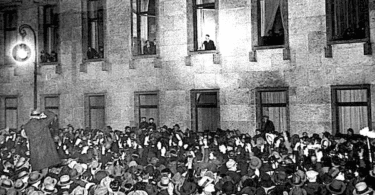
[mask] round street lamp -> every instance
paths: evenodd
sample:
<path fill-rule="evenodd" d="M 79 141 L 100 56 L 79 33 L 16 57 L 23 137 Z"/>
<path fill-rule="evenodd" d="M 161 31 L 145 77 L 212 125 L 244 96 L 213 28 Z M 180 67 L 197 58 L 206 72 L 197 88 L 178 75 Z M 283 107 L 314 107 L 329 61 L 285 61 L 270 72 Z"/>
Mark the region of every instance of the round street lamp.
<path fill-rule="evenodd" d="M 24 42 L 18 44 L 13 47 L 12 52 L 11 54 L 14 60 L 19 63 L 26 63 L 31 57 L 33 52 L 35 57 L 34 62 L 34 74 L 33 103 L 33 107 L 35 111 L 37 108 L 37 70 L 38 66 L 37 49 L 37 43 L 36 34 L 34 30 L 30 25 L 26 24 L 22 24 L 18 29 L 19 33 L 22 37 L 22 41 L 23 40 L 27 34 L 25 29 L 29 29 L 32 32 L 34 40 L 34 50 L 31 49 L 29 45 Z"/>
<path fill-rule="evenodd" d="M 13 59 L 17 62 L 26 62 L 30 59 L 31 55 L 31 51 L 30 47 L 26 44 L 25 43 L 21 43 L 19 44 L 18 44 L 13 47 L 12 54 Z"/>

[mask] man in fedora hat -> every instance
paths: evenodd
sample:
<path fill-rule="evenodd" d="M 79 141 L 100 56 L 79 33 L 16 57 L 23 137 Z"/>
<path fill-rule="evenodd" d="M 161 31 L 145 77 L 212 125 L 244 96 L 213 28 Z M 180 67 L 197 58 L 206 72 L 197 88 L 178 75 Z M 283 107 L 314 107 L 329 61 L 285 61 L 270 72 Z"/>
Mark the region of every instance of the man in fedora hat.
<path fill-rule="evenodd" d="M 44 114 L 34 110 L 31 114 L 31 118 L 29 122 L 25 126 L 25 131 L 29 139 L 30 158 L 30 162 L 32 169 L 37 171 L 59 164 L 61 161 L 57 152 L 56 147 L 48 127 L 50 123 L 54 120 L 55 114 L 50 111 L 45 111 Z"/>

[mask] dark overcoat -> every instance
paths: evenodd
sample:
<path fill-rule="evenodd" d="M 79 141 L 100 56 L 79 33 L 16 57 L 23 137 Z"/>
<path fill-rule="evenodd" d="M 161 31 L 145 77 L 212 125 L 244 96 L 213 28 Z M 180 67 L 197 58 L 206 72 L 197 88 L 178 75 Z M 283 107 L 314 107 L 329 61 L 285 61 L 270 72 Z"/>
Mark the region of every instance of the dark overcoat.
<path fill-rule="evenodd" d="M 43 119 L 31 119 L 24 127 L 27 136 L 29 140 L 30 158 L 30 163 L 34 171 L 38 171 L 48 167 L 56 165 L 61 162 L 57 152 L 56 147 L 48 127 L 54 118 L 55 114 L 49 111 L 44 111 L 47 118 Z"/>

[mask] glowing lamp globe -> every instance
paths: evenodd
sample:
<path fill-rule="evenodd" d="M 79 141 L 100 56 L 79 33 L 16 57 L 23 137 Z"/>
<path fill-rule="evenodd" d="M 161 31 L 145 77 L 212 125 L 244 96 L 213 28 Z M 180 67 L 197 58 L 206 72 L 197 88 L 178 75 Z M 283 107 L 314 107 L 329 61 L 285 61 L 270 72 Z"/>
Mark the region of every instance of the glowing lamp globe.
<path fill-rule="evenodd" d="M 29 46 L 24 43 L 20 43 L 20 44 L 15 45 L 12 51 L 12 56 L 15 61 L 20 62 L 25 62 L 29 60 L 31 56 L 31 50 Z"/>

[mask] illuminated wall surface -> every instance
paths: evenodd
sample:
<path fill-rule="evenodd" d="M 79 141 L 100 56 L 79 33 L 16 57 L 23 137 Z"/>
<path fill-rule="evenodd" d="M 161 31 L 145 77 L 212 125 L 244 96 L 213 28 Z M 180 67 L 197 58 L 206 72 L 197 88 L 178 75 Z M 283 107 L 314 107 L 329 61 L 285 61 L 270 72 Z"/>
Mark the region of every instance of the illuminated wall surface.
<path fill-rule="evenodd" d="M 100 42 L 101 35 L 94 33 L 87 39 L 83 29 L 100 28 L 101 23 L 92 23 L 83 28 L 82 22 L 82 4 L 75 0 L 64 0 L 58 5 L 59 25 L 59 35 L 57 41 L 50 39 L 48 44 L 44 43 L 42 34 L 52 33 L 53 28 L 44 31 L 41 22 L 42 5 L 48 1 L 39 0 L 40 4 L 35 4 L 28 0 L 15 2 L 10 1 L 0 1 L 0 9 L 2 14 L 16 3 L 18 11 L 18 26 L 24 23 L 31 25 L 36 31 L 38 39 L 38 53 L 45 48 L 53 48 L 54 44 L 58 44 L 58 62 L 39 63 L 38 90 L 40 107 L 45 107 L 44 96 L 54 94 L 59 94 L 59 117 L 61 126 L 71 124 L 76 127 L 87 127 L 89 113 L 97 112 L 105 118 L 105 124 L 110 125 L 115 129 L 123 129 L 126 125 L 135 126 L 138 122 L 138 105 L 141 105 L 135 97 L 135 92 L 158 91 L 157 111 L 140 111 L 155 117 L 158 124 L 170 126 L 177 123 L 184 129 L 196 127 L 192 121 L 196 114 L 192 108 L 193 100 L 200 95 L 190 90 L 203 89 L 218 89 L 218 112 L 214 111 L 218 115 L 218 119 L 209 119 L 217 121 L 222 129 L 239 129 L 243 132 L 253 134 L 257 124 L 257 88 L 276 87 L 288 87 L 287 100 L 288 110 L 263 109 L 263 113 L 277 117 L 274 111 L 287 118 L 285 124 L 277 123 L 281 127 L 290 129 L 291 133 L 332 131 L 333 126 L 331 85 L 349 85 L 370 84 L 370 101 L 375 105 L 375 89 L 373 85 L 375 81 L 374 56 L 366 45 L 364 39 L 353 41 L 331 44 L 331 51 L 327 50 L 327 30 L 326 2 L 322 0 L 289 0 L 287 7 L 288 48 L 282 47 L 254 47 L 254 32 L 258 33 L 255 26 L 254 0 L 216 0 L 215 9 L 198 9 L 196 34 L 197 46 L 201 46 L 205 34 L 211 34 L 216 46 L 216 51 L 194 51 L 194 28 L 192 4 L 190 0 L 156 0 L 155 4 L 158 8 L 139 17 L 143 24 L 139 28 L 141 32 L 137 35 L 136 14 L 132 14 L 130 1 L 114 0 L 104 1 L 104 42 Z M 32 106 L 33 62 L 19 64 L 9 61 L 10 53 L 5 53 L 6 42 L 16 42 L 22 39 L 19 35 L 13 40 L 6 40 L 5 30 L 1 28 L 0 61 L 0 108 L 0 122 L 4 127 L 5 119 L 5 97 L 12 96 L 17 97 L 17 111 L 12 113 L 17 119 L 17 127 L 27 122 Z M 104 45 L 104 60 L 87 59 L 84 40 L 100 40 L 96 46 Z M 91 94 L 105 94 L 105 103 L 99 105 L 105 107 L 105 112 L 94 110 L 88 111 L 89 104 L 86 96 Z M 145 38 L 156 36 L 156 55 L 135 55 L 145 51 L 138 48 L 136 53 L 132 48 L 144 46 Z M 374 41 L 375 20 L 370 19 L 369 26 L 370 42 Z M 375 121 L 375 107 L 371 106 L 365 112 L 371 111 L 369 116 Z M 369 17 L 375 14 L 375 6 L 370 1 Z M 25 40 L 32 43 L 31 34 L 28 30 Z M 263 23 L 269 19 L 261 19 L 262 30 L 269 28 Z M 279 29 L 286 17 L 280 17 L 278 21 Z M 212 112 L 208 110 L 197 109 L 199 114 Z M 143 1 L 143 9 L 147 9 L 147 2 Z M 265 10 L 263 0 L 259 5 Z M 214 1 L 198 1 L 210 3 Z M 5 23 L 4 17 L 0 22 Z"/>

